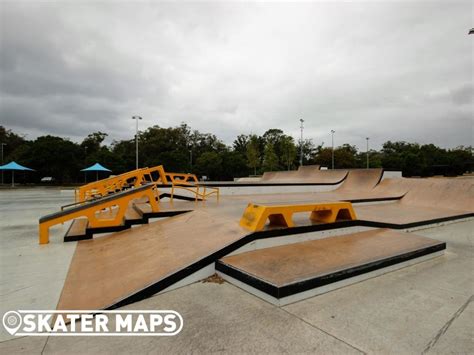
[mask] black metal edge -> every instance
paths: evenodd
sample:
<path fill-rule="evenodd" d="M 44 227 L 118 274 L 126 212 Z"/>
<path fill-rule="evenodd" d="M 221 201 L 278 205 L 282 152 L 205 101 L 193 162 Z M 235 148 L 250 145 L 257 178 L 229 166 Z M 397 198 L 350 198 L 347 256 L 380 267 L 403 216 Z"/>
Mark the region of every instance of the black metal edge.
<path fill-rule="evenodd" d="M 105 308 L 106 310 L 115 309 L 148 298 L 208 265 L 216 261 L 224 256 L 249 243 L 256 240 L 271 237 L 283 236 L 310 232 L 360 226 L 364 226 L 378 228 L 392 228 L 389 226 L 397 226 L 391 229 L 405 229 L 407 225 L 397 225 L 359 220 L 354 221 L 343 221 L 327 224 L 320 224 L 288 228 L 273 229 L 256 232 L 249 234 L 225 247 L 199 260 L 183 269 L 156 282 L 120 300 Z M 430 221 L 419 224 L 424 225 L 435 223 L 440 220 L 444 221 L 457 219 L 474 216 L 474 212 L 467 215 L 456 216 L 439 219 L 434 222 Z"/>
<path fill-rule="evenodd" d="M 189 201 L 193 202 L 197 200 L 196 199 L 192 197 L 180 195 L 174 194 L 173 197 L 175 199 Z M 162 193 L 159 195 L 159 199 L 166 198 L 171 198 L 171 194 L 167 193 Z M 202 199 L 198 198 L 197 201 L 202 201 Z"/>
<path fill-rule="evenodd" d="M 271 186 L 330 186 L 337 185 L 343 182 L 347 176 L 347 173 L 342 179 L 337 182 L 327 183 L 283 183 L 285 182 L 277 183 L 249 183 L 227 182 L 222 182 L 210 184 L 211 183 L 199 182 L 199 186 L 214 187 L 248 187 Z M 166 188 L 170 188 L 173 186 L 170 184 L 157 184 L 157 187 Z M 179 187 L 181 185 L 175 184 Z M 187 186 L 186 184 L 181 186 Z"/>
<path fill-rule="evenodd" d="M 138 192 L 146 190 L 152 187 L 154 184 L 148 184 L 139 187 L 127 190 L 114 194 L 105 197 L 100 199 L 94 200 L 93 202 L 87 203 L 87 202 L 80 206 L 46 215 L 39 219 L 39 223 L 41 223 L 59 217 L 75 212 L 81 211 L 85 209 L 99 205 L 105 202 L 107 202 Z"/>
<path fill-rule="evenodd" d="M 413 251 L 397 255 L 336 272 L 306 280 L 279 287 L 236 268 L 229 265 L 220 260 L 216 261 L 216 270 L 225 274 L 273 297 L 279 299 L 320 287 L 377 270 L 381 269 L 407 261 L 438 252 L 446 249 L 446 243 L 440 242 L 438 244 Z"/>
<path fill-rule="evenodd" d="M 92 239 L 92 236 L 89 232 L 88 234 L 87 226 L 85 230 L 85 234 L 72 236 L 68 236 L 68 234 L 70 231 L 73 225 L 75 220 L 73 220 L 69 227 L 64 235 L 63 240 L 64 242 L 75 241 L 90 239 Z"/>
<path fill-rule="evenodd" d="M 373 221 L 365 220 L 357 220 L 359 226 L 363 226 L 379 228 L 384 228 L 395 229 L 399 230 L 402 229 L 406 229 L 429 225 L 437 223 L 440 223 L 448 221 L 452 221 L 460 219 L 472 217 L 474 216 L 474 212 L 468 213 L 459 215 L 455 215 L 447 217 L 443 217 L 429 220 L 419 221 L 410 223 L 402 224 L 398 224 L 382 222 Z"/>
<path fill-rule="evenodd" d="M 379 185 L 383 178 L 384 172 L 385 172 L 384 168 L 380 169 L 382 170 L 379 178 L 377 182 L 374 186 L 373 188 L 374 188 L 378 185 Z"/>
<path fill-rule="evenodd" d="M 179 210 L 177 211 L 170 211 L 146 212 L 142 215 L 146 216 L 146 218 L 153 218 L 170 217 L 186 213 L 194 211 L 192 210 Z"/>
<path fill-rule="evenodd" d="M 132 294 L 131 294 L 103 309 L 108 310 L 115 309 L 133 303 L 137 302 L 150 297 L 157 293 L 181 280 L 199 270 L 209 265 L 235 250 L 256 239 L 253 234 L 250 234 L 217 251 L 170 275 Z"/>
<path fill-rule="evenodd" d="M 124 224 L 129 227 L 130 227 L 133 225 L 137 225 L 148 224 L 148 218 L 144 216 L 143 216 L 139 219 L 124 219 Z"/>
<path fill-rule="evenodd" d="M 118 226 L 100 227 L 94 227 L 86 229 L 90 232 L 91 235 L 95 234 L 106 233 L 122 231 L 128 229 L 130 229 L 130 225 L 123 224 Z"/>
<path fill-rule="evenodd" d="M 327 285 L 350 278 L 398 264 L 424 256 L 438 252 L 446 249 L 446 242 L 440 242 L 438 244 L 413 251 L 379 260 L 354 267 L 312 279 L 307 280 L 280 287 L 278 291 L 278 298 L 286 297 L 312 289 Z"/>
<path fill-rule="evenodd" d="M 279 289 L 278 287 L 244 272 L 229 265 L 225 263 L 221 260 L 217 260 L 215 264 L 216 271 L 221 272 L 235 279 L 248 285 L 273 297 L 278 298 L 279 293 Z"/>
<path fill-rule="evenodd" d="M 66 235 L 63 237 L 63 241 L 66 242 L 71 242 L 84 240 L 88 240 L 93 238 L 93 236 L 88 234 L 83 235 L 67 236 Z"/>
<path fill-rule="evenodd" d="M 387 197 L 374 198 L 362 199 L 354 199 L 340 200 L 343 201 L 347 201 L 355 204 L 360 203 L 372 202 L 389 201 L 399 200 L 405 195 L 399 195 L 401 196 Z"/>

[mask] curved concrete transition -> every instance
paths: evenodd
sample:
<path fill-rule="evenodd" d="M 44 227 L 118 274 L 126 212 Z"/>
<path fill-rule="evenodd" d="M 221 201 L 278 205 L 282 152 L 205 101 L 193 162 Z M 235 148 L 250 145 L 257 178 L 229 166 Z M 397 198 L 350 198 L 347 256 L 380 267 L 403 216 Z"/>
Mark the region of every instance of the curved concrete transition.
<path fill-rule="evenodd" d="M 379 168 L 374 169 L 358 169 L 350 170 L 347 175 L 343 183 L 337 190 L 341 192 L 346 191 L 352 191 L 369 190 L 375 188 L 379 183 L 382 179 L 383 175 L 383 169 Z"/>
<path fill-rule="evenodd" d="M 294 184 L 298 183 L 317 184 L 328 184 L 333 185 L 341 183 L 346 177 L 348 173 L 348 170 L 319 170 L 319 166 L 309 166 L 300 170 L 292 171 L 287 171 L 265 172 L 260 181 L 263 183 L 283 183 Z"/>

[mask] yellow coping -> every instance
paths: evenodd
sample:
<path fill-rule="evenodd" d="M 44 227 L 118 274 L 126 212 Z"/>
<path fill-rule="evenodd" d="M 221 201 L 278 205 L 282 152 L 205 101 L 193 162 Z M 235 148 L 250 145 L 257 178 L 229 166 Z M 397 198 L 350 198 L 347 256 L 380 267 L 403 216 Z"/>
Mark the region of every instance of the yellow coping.
<path fill-rule="evenodd" d="M 144 197 L 146 196 L 153 212 L 159 212 L 159 206 L 156 200 L 155 187 L 151 183 L 147 189 L 140 189 L 134 192 L 130 191 L 125 195 L 114 199 L 112 195 L 110 198 L 105 198 L 103 201 L 99 200 L 91 203 L 90 207 L 81 206 L 74 208 L 69 211 L 65 210 L 56 217 L 52 216 L 49 219 L 47 215 L 44 221 L 40 220 L 39 227 L 39 244 L 45 244 L 49 243 L 49 227 L 80 217 L 87 217 L 90 227 L 94 228 L 99 227 L 105 227 L 118 226 L 122 224 L 124 219 L 125 213 L 131 200 Z M 107 209 L 117 208 L 117 213 L 108 218 L 102 216 L 102 219 L 98 216 L 100 211 Z"/>
<path fill-rule="evenodd" d="M 239 224 L 243 227 L 253 232 L 263 230 L 268 218 L 271 225 L 275 225 L 287 227 L 294 227 L 294 223 L 292 217 L 294 213 L 307 212 L 311 212 L 310 219 L 316 222 L 325 223 L 333 223 L 339 220 L 355 220 L 356 216 L 354 211 L 350 202 L 325 202 L 321 203 L 286 205 L 258 205 L 249 203 L 243 214 Z"/>

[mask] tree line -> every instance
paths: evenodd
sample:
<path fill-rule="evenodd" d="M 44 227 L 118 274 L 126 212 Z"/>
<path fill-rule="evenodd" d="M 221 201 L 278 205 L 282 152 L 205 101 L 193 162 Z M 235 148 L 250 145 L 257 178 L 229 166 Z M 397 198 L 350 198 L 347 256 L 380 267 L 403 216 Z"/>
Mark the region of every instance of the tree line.
<path fill-rule="evenodd" d="M 332 168 L 332 148 L 314 144 L 309 138 L 297 143 L 291 136 L 278 129 L 269 129 L 263 135 L 245 134 L 238 135 L 230 147 L 214 135 L 193 130 L 185 123 L 175 127 L 165 127 L 153 126 L 139 133 L 139 165 L 144 168 L 162 164 L 167 171 L 194 173 L 212 180 L 231 180 L 236 177 L 259 175 L 266 171 L 289 170 L 297 169 L 302 155 L 303 165 L 316 164 Z M 41 136 L 33 140 L 28 140 L 22 135 L 0 126 L 0 143 L 4 143 L 4 163 L 14 160 L 20 164 L 35 169 L 36 173 L 23 174 L 24 182 L 39 182 L 43 176 L 53 177 L 57 183 L 84 183 L 84 173 L 79 170 L 98 162 L 112 170 L 113 174 L 118 174 L 135 169 L 135 137 L 128 140 L 115 140 L 109 145 L 103 144 L 108 134 L 103 132 L 95 132 L 90 134 L 77 144 L 66 138 L 49 135 Z M 420 145 L 416 143 L 387 141 L 380 151 L 369 150 L 370 167 L 382 167 L 388 170 L 402 171 L 404 177 L 441 175 L 454 176 L 472 171 L 473 166 L 473 147 L 460 147 L 453 149 L 443 149 L 432 144 Z M 335 169 L 366 168 L 366 153 L 349 144 L 344 144 L 334 148 Z M 5 176 L 5 182 L 10 181 L 8 172 Z M 94 174 L 89 179 L 96 179 Z"/>

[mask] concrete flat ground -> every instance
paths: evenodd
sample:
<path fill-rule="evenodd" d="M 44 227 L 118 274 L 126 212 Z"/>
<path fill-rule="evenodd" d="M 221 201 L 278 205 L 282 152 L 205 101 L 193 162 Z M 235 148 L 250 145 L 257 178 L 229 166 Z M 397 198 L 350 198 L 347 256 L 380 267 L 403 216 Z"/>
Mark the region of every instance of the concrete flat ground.
<path fill-rule="evenodd" d="M 416 234 L 447 242 L 447 251 L 443 256 L 318 296 L 282 307 L 276 307 L 226 282 L 221 284 L 200 282 L 171 291 L 125 307 L 127 309 L 172 309 L 178 311 L 184 318 L 184 330 L 175 337 L 35 337 L 12 338 L 2 329 L 0 340 L 0 353 L 144 353 L 208 353 L 213 352 L 236 353 L 260 352 L 271 353 L 409 353 L 474 353 L 474 220 L 421 230 L 417 230 Z M 72 201 L 72 193 L 51 189 L 31 189 L 27 190 L 0 191 L 0 290 L 2 316 L 5 311 L 19 309 L 55 309 L 61 289 L 76 243 L 63 243 L 61 238 L 68 225 L 53 229 L 51 244 L 40 247 L 37 243 L 37 224 L 39 216 L 57 210 L 58 206 Z"/>

